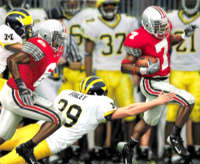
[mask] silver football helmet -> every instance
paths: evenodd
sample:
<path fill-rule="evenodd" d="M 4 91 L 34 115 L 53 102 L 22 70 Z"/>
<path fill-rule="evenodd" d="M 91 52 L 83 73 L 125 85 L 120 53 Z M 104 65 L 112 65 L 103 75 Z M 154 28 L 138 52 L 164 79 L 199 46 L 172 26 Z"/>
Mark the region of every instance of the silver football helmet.
<path fill-rule="evenodd" d="M 191 16 L 195 15 L 199 10 L 200 8 L 200 0 L 181 0 L 181 5 L 183 10 L 186 15 Z"/>
<path fill-rule="evenodd" d="M 56 49 L 62 45 L 63 45 L 64 41 L 66 37 L 65 34 L 66 34 L 65 32 L 65 28 L 63 24 L 59 21 L 54 19 L 48 19 L 50 20 L 42 21 L 39 25 L 39 27 L 37 32 L 38 36 L 42 38 L 48 42 L 52 47 Z"/>
<path fill-rule="evenodd" d="M 145 30 L 152 34 L 156 37 L 160 39 L 167 36 L 169 33 L 169 21 L 166 12 L 161 7 L 155 6 L 148 6 L 143 12 L 141 20 L 141 23 Z"/>

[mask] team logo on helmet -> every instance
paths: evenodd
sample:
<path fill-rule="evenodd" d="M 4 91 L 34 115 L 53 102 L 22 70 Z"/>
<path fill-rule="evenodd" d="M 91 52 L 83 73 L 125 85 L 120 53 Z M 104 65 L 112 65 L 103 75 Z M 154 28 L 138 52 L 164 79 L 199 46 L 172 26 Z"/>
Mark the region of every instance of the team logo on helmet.
<path fill-rule="evenodd" d="M 90 76 L 88 77 L 82 81 L 80 88 L 80 92 L 83 93 L 91 95 L 107 95 L 107 88 L 103 80 L 97 76 Z"/>
<path fill-rule="evenodd" d="M 5 24 L 9 26 L 20 36 L 24 39 L 29 39 L 27 38 L 32 37 L 33 32 L 32 31 L 33 20 L 32 17 L 28 11 L 24 9 L 20 8 L 18 9 L 14 9 L 7 13 L 6 19 L 5 20 Z"/>

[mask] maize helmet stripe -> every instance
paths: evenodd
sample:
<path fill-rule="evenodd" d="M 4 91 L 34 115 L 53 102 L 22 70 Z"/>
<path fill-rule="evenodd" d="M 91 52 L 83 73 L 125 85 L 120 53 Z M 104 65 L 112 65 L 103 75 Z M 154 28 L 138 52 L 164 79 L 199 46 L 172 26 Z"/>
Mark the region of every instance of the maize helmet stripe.
<path fill-rule="evenodd" d="M 89 84 L 86 89 L 85 93 L 89 93 L 88 92 L 91 88 L 92 86 L 99 82 L 103 82 L 103 80 L 102 79 L 99 79 L 95 80 L 90 83 Z M 106 90 L 104 89 L 103 89 L 104 91 Z"/>
<path fill-rule="evenodd" d="M 80 92 L 81 91 L 83 93 L 85 93 L 86 84 L 87 82 L 91 77 L 87 77 L 86 79 L 82 81 L 81 86 Z"/>
<path fill-rule="evenodd" d="M 16 11 L 14 10 L 10 12 L 6 15 L 8 16 L 11 15 L 16 15 L 14 14 L 19 15 L 19 19 L 18 20 L 24 25 L 31 25 L 33 22 L 32 16 L 27 12 L 26 11 L 22 12 L 24 11 Z M 21 15 L 21 19 L 20 17 Z"/>
<path fill-rule="evenodd" d="M 104 82 L 100 77 L 96 76 L 90 76 L 88 77 L 82 81 L 81 85 L 80 86 L 80 92 L 83 93 L 91 95 L 107 95 L 107 88 Z"/>

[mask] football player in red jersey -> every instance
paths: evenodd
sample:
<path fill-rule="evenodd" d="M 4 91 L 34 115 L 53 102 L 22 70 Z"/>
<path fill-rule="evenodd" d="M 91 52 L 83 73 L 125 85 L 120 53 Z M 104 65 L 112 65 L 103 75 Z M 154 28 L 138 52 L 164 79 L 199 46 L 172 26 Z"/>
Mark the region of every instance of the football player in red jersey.
<path fill-rule="evenodd" d="M 194 105 L 195 101 L 194 97 L 189 93 L 184 90 L 181 90 L 168 83 L 168 78 L 170 70 L 170 58 L 169 54 L 170 46 L 184 40 L 184 36 L 174 35 L 170 35 L 171 26 L 170 22 L 167 17 L 166 12 L 161 8 L 157 6 L 150 6 L 143 11 L 141 25 L 139 29 L 135 30 L 128 35 L 125 40 L 124 45 L 127 51 L 126 57 L 122 62 L 122 71 L 133 74 L 138 74 L 142 76 L 140 84 L 140 88 L 142 92 L 145 96 L 148 102 L 149 101 L 156 98 L 160 92 L 172 92 L 176 93 L 176 97 L 174 103 L 180 104 L 179 113 L 178 111 L 176 122 L 171 134 L 168 138 L 168 142 L 178 154 L 188 159 L 190 155 L 189 155 L 188 151 L 184 148 L 182 139 L 180 135 L 181 128 L 184 125 L 188 118 Z M 132 164 L 133 150 L 135 146 L 139 141 L 141 137 L 151 126 L 155 126 L 159 121 L 164 106 L 154 107 L 150 111 L 144 112 L 143 119 L 135 126 L 133 135 L 128 143 L 124 145 L 122 152 L 123 159 L 126 164 Z M 158 57 L 159 61 L 153 64 L 150 60 L 148 67 L 137 67 L 133 64 L 140 55 L 148 55 Z M 190 26 L 185 29 L 185 35 L 188 36 L 195 30 Z"/>
<path fill-rule="evenodd" d="M 23 157 L 28 163 L 33 163 L 36 161 L 33 154 L 33 149 L 37 144 L 48 136 L 52 133 L 59 127 L 61 123 L 59 115 L 54 109 L 52 102 L 50 102 L 45 99 L 40 97 L 33 92 L 36 86 L 53 71 L 56 66 L 58 60 L 62 54 L 63 50 L 63 44 L 65 37 L 65 32 L 63 25 L 59 21 L 55 20 L 48 20 L 41 23 L 40 27 L 37 33 L 38 36 L 31 38 L 26 42 L 23 45 L 22 51 L 16 53 L 10 56 L 7 60 L 8 67 L 10 72 L 11 72 L 12 76 L 4 86 L 1 92 L 2 96 L 1 101 L 3 109 L 0 116 L 0 144 L 12 137 L 19 123 L 23 117 L 27 117 L 38 120 L 43 120 L 47 121 L 43 127 L 40 130 L 32 139 L 16 148 L 17 153 Z M 44 135 L 43 137 L 40 137 L 40 133 Z"/>

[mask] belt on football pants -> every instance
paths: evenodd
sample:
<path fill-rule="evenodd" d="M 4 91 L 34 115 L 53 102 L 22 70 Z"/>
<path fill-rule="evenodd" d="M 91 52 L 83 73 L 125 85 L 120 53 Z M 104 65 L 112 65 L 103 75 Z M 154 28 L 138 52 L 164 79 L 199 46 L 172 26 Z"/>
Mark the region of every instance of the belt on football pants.
<path fill-rule="evenodd" d="M 158 81 L 167 80 L 169 78 L 167 77 L 158 77 L 154 78 L 150 77 L 145 77 L 145 79 L 153 80 Z"/>

